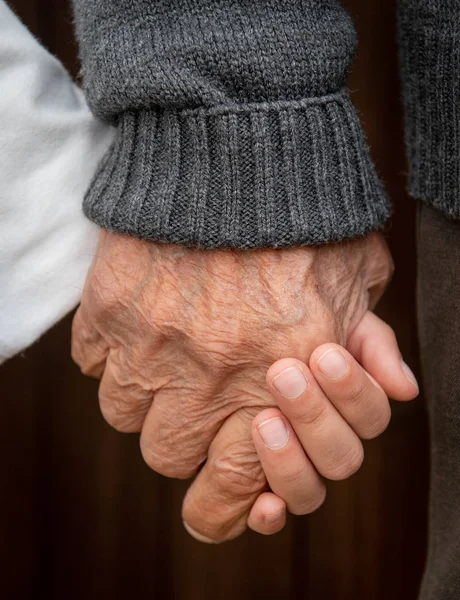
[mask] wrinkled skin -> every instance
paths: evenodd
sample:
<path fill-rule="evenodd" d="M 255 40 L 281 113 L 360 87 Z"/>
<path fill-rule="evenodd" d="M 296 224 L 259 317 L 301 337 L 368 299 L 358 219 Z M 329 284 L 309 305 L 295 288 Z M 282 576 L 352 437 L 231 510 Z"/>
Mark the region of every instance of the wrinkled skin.
<path fill-rule="evenodd" d="M 245 530 L 248 512 L 258 495 L 266 488 L 266 481 L 251 438 L 251 422 L 258 411 L 275 404 L 266 386 L 265 375 L 272 362 L 288 356 L 307 362 L 316 346 L 329 341 L 344 344 L 350 332 L 382 293 L 392 273 L 392 263 L 382 237 L 376 232 L 362 239 L 316 247 L 253 251 L 208 251 L 142 241 L 102 230 L 98 248 L 73 325 L 73 357 L 85 374 L 102 378 L 99 394 L 101 410 L 107 422 L 121 432 L 141 432 L 141 451 L 149 467 L 166 476 L 184 478 L 194 475 L 206 460 L 184 501 L 183 518 L 189 527 L 209 539 L 221 541 L 235 537 Z"/>

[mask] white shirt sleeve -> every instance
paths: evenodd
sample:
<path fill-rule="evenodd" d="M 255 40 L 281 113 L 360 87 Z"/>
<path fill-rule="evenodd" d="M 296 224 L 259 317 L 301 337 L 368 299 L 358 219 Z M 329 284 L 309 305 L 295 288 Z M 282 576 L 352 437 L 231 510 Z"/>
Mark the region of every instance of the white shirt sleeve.
<path fill-rule="evenodd" d="M 95 120 L 88 109 L 81 90 L 74 84 L 62 65 L 40 45 L 4 2 L 0 0 L 0 363 L 30 345 L 44 332 L 78 304 L 87 271 L 96 247 L 98 229 L 84 218 L 81 209 L 83 196 L 98 164 L 113 139 L 113 129 Z"/>

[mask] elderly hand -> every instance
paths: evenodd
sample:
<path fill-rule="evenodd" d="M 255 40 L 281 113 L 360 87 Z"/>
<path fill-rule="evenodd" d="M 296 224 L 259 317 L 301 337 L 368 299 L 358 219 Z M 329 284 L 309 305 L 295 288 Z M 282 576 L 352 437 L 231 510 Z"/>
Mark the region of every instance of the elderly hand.
<path fill-rule="evenodd" d="M 210 540 L 221 541 L 237 536 L 245 529 L 251 506 L 266 486 L 266 479 L 251 437 L 252 418 L 264 408 L 276 404 L 265 383 L 266 370 L 278 359 L 288 356 L 307 363 L 315 347 L 327 342 L 345 343 L 350 333 L 382 293 L 393 269 L 383 238 L 375 232 L 365 238 L 316 247 L 252 251 L 208 251 L 147 242 L 103 231 L 73 328 L 73 357 L 85 373 L 102 378 L 99 394 L 102 413 L 108 422 L 120 431 L 141 431 L 141 448 L 145 461 L 156 471 L 172 477 L 190 477 L 206 461 L 185 498 L 183 514 L 187 527 Z M 344 471 L 348 475 L 359 467 L 361 455 L 354 455 Z"/>

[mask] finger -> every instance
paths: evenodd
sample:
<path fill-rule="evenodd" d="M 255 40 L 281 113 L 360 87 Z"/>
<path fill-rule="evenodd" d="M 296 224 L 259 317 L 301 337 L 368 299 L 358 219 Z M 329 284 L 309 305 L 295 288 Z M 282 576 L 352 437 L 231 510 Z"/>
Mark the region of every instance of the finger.
<path fill-rule="evenodd" d="M 278 409 L 271 408 L 263 411 L 257 415 L 253 422 L 252 430 L 254 443 L 270 487 L 274 493 L 286 502 L 289 512 L 299 515 L 312 513 L 323 503 L 326 495 L 326 489 L 324 483 L 313 465 L 306 455 L 294 431 Z"/>
<path fill-rule="evenodd" d="M 251 431 L 251 422 L 258 410 L 241 409 L 228 418 L 210 446 L 208 459 L 187 492 L 184 500 L 182 514 L 185 527 L 197 539 L 210 543 L 218 543 L 235 538 L 246 529 L 249 513 L 256 499 L 267 487 L 266 479 L 252 440 Z"/>
<path fill-rule="evenodd" d="M 188 373 L 183 377 L 184 383 L 180 384 L 182 378 L 178 378 L 178 382 L 162 389 L 155 393 L 155 400 L 146 418 L 141 437 L 141 451 L 146 462 L 155 471 L 169 477 L 182 478 L 192 477 L 206 459 L 210 445 L 225 421 L 238 407 L 261 406 L 273 404 L 273 400 L 265 385 L 263 370 L 258 369 L 257 373 L 244 371 L 230 381 L 215 382 L 207 373 Z"/>
<path fill-rule="evenodd" d="M 361 321 L 351 334 L 347 342 L 347 349 L 365 369 L 379 384 L 390 398 L 401 401 L 414 399 L 418 394 L 419 388 L 416 379 L 409 367 L 403 361 L 394 332 L 391 327 L 371 312 L 367 312 Z"/>
<path fill-rule="evenodd" d="M 319 346 L 311 355 L 309 365 L 312 373 L 327 397 L 346 421 L 362 439 L 372 439 L 381 434 L 387 428 L 391 415 L 390 406 L 386 395 L 380 386 L 375 383 L 353 357 L 341 345 L 329 343 Z"/>
<path fill-rule="evenodd" d="M 339 480 L 349 477 L 359 469 L 363 460 L 363 450 L 361 442 L 356 434 L 331 403 L 318 384 L 307 366 L 299 360 L 289 358 L 278 361 L 271 366 L 267 374 L 267 382 L 279 407 L 290 422 L 305 451 L 319 473 L 328 479 Z"/>
<path fill-rule="evenodd" d="M 84 316 L 83 309 L 80 307 L 75 314 L 72 325 L 72 341 L 71 354 L 74 361 L 81 369 L 84 374 L 90 376 L 97 378 L 101 377 L 105 367 L 105 363 L 109 352 L 109 346 L 101 335 L 93 328 L 89 326 Z"/>
<path fill-rule="evenodd" d="M 284 528 L 286 521 L 286 506 L 283 500 L 271 492 L 263 492 L 256 500 L 250 512 L 247 523 L 252 530 L 263 535 L 271 535 L 279 532 Z"/>
<path fill-rule="evenodd" d="M 109 424 L 118 431 L 128 433 L 141 431 L 143 423 L 153 401 L 153 390 L 145 389 L 129 380 L 128 380 L 119 361 L 119 351 L 112 351 L 109 355 L 99 388 L 99 402 L 102 415 Z"/>
<path fill-rule="evenodd" d="M 141 452 L 145 461 L 152 470 L 168 477 L 186 479 L 193 476 L 207 457 L 209 447 L 228 414 L 214 406 L 213 398 L 205 402 L 191 392 L 187 398 L 185 389 L 183 393 L 185 397 L 181 400 L 181 391 L 176 389 L 158 391 L 155 395 L 155 401 L 146 416 L 142 430 L 140 441 Z"/>

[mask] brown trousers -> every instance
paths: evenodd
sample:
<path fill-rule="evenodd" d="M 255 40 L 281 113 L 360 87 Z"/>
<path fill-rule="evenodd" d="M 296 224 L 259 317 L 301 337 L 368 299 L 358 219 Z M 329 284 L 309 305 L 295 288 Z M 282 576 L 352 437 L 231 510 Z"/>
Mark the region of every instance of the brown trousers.
<path fill-rule="evenodd" d="M 431 437 L 431 476 L 429 541 L 428 558 L 420 596 L 420 600 L 460 600 L 460 275 L 460 222 L 448 220 L 441 213 L 423 204 L 419 210 L 418 227 L 418 302 L 419 332 L 424 383 L 429 406 Z"/>

